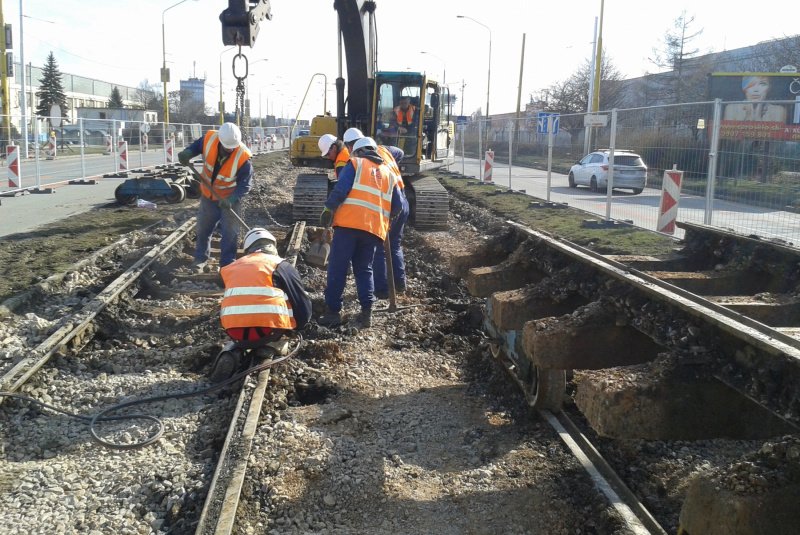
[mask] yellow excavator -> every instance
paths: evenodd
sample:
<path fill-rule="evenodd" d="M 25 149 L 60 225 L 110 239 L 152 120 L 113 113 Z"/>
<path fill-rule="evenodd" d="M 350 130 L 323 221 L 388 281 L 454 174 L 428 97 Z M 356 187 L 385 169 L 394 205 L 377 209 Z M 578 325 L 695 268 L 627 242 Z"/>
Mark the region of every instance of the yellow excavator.
<path fill-rule="evenodd" d="M 346 128 L 356 127 L 382 145 L 394 145 L 404 150 L 406 156 L 398 164 L 407 186 L 406 191 L 411 211 L 409 221 L 419 229 L 446 229 L 449 199 L 445 189 L 434 177 L 419 177 L 420 173 L 454 163 L 453 124 L 450 120 L 450 95 L 447 87 L 423 73 L 376 71 L 377 46 L 375 18 L 376 2 L 365 0 L 335 0 L 334 8 L 338 15 L 339 33 L 339 61 L 337 83 L 337 117 L 324 115 L 313 118 L 309 135 L 295 138 L 291 145 L 290 157 L 294 166 L 333 169 L 333 161 L 321 157 L 317 142 L 323 134 L 332 134 L 341 139 Z M 295 219 L 316 220 L 321 212 L 329 190 L 332 186 L 325 173 L 300 174 L 294 194 Z M 399 112 L 398 108 L 403 97 L 407 98 L 412 114 L 411 129 L 401 135 L 393 120 Z M 342 61 L 343 51 L 347 62 L 347 80 L 343 79 Z M 345 99 L 345 82 L 348 86 Z"/>
<path fill-rule="evenodd" d="M 376 2 L 371 0 L 334 0 L 334 7 L 338 17 L 339 33 L 338 76 L 336 80 L 337 102 L 337 116 L 323 115 L 313 118 L 308 135 L 293 138 L 290 149 L 292 165 L 322 169 L 333 169 L 333 162 L 322 158 L 317 142 L 323 134 L 332 134 L 341 139 L 346 128 L 356 127 L 382 145 L 393 145 L 402 148 L 406 155 L 398 164 L 405 181 L 410 210 L 409 222 L 419 229 L 446 229 L 449 200 L 446 189 L 434 177 L 420 177 L 419 173 L 452 164 L 455 157 L 453 138 L 454 126 L 450 119 L 450 95 L 447 87 L 423 73 L 403 72 L 377 72 Z M 269 0 L 229 0 L 229 6 L 221 15 L 224 45 L 253 46 L 259 30 L 259 22 L 265 18 L 271 19 Z M 317 221 L 333 183 L 326 173 L 300 173 L 294 192 L 294 220 Z M 393 124 L 402 97 L 406 97 L 412 110 L 412 128 L 401 135 Z M 343 77 L 342 54 L 347 62 L 347 80 Z"/>

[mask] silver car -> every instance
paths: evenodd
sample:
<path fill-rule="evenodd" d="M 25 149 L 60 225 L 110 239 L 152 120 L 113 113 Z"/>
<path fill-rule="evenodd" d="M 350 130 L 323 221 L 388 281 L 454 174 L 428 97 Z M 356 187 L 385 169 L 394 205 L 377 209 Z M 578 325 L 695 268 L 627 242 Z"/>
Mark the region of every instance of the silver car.
<path fill-rule="evenodd" d="M 568 179 L 570 189 L 581 185 L 589 186 L 593 192 L 606 191 L 608 182 L 609 150 L 601 150 L 589 154 L 577 163 L 571 167 Z M 647 168 L 640 156 L 632 151 L 622 150 L 615 150 L 613 182 L 613 189 L 631 189 L 634 194 L 638 194 L 642 192 L 646 184 Z"/>

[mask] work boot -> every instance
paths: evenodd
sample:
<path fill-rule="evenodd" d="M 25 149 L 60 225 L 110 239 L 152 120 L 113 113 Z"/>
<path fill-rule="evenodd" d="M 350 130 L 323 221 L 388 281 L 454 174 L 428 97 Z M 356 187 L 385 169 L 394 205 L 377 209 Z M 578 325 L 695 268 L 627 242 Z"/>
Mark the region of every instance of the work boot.
<path fill-rule="evenodd" d="M 203 274 L 207 265 L 207 261 L 195 261 L 192 266 L 192 272 L 196 274 Z"/>
<path fill-rule="evenodd" d="M 254 350 L 254 356 L 256 361 L 261 361 L 266 362 L 274 359 L 277 353 L 274 347 L 268 345 L 266 346 L 260 347 Z"/>
<path fill-rule="evenodd" d="M 339 325 L 342 323 L 342 319 L 341 312 L 328 312 L 321 317 L 318 321 L 320 325 L 329 327 Z"/>
<path fill-rule="evenodd" d="M 358 316 L 358 322 L 362 327 L 367 328 L 371 327 L 372 309 L 370 308 L 362 308 L 362 309 Z"/>
<path fill-rule="evenodd" d="M 378 290 L 374 290 L 374 294 L 377 299 L 387 300 L 389 298 L 389 294 L 388 290 L 382 291 Z"/>
<path fill-rule="evenodd" d="M 396 293 L 398 294 L 402 294 L 406 292 L 407 290 L 407 286 L 404 284 L 400 284 L 402 285 L 396 285 L 395 290 Z"/>
<path fill-rule="evenodd" d="M 228 344 L 219 355 L 216 361 L 214 370 L 210 377 L 210 381 L 215 385 L 226 380 L 233 376 L 238 369 L 241 361 L 242 354 L 242 350 L 238 348 L 232 347 L 232 344 Z"/>

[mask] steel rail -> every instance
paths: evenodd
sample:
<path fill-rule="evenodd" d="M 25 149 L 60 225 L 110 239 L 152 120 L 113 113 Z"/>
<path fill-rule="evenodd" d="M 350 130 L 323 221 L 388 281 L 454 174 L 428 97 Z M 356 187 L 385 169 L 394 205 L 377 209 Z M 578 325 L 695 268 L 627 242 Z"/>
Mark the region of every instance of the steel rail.
<path fill-rule="evenodd" d="M 589 475 L 595 485 L 606 497 L 610 502 L 612 507 L 618 514 L 620 519 L 624 522 L 629 533 L 636 535 L 667 535 L 667 533 L 640 502 L 590 442 L 578 429 L 565 413 L 561 412 L 554 414 L 547 409 L 538 411 L 542 416 L 556 431 L 567 446 Z"/>
<path fill-rule="evenodd" d="M 720 329 L 773 355 L 785 355 L 800 363 L 800 340 L 796 340 L 770 327 L 724 307 L 710 302 L 702 297 L 634 269 L 563 239 L 553 237 L 540 233 L 513 221 L 507 223 L 532 237 L 542 240 L 552 248 L 577 260 L 588 263 L 606 274 L 623 281 L 692 315 L 701 318 Z"/>
<path fill-rule="evenodd" d="M 0 378 L 0 390 L 14 392 L 42 367 L 51 357 L 73 339 L 80 340 L 81 335 L 90 327 L 91 323 L 106 306 L 111 303 L 127 288 L 155 261 L 176 244 L 194 227 L 196 219 L 192 218 L 185 223 L 147 253 L 121 275 L 106 287 L 56 331 L 38 346 L 31 351 L 31 355 L 19 362 Z"/>

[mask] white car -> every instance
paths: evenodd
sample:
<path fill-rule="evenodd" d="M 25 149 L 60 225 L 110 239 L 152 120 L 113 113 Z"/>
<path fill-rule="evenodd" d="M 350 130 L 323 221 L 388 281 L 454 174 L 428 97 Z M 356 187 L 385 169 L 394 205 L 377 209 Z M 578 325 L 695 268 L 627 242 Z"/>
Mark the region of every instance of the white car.
<path fill-rule="evenodd" d="M 570 189 L 581 185 L 589 186 L 593 192 L 606 191 L 608 183 L 609 150 L 600 150 L 589 154 L 571 168 L 568 179 Z M 631 189 L 634 194 L 638 194 L 642 192 L 646 184 L 647 168 L 640 156 L 632 151 L 622 150 L 614 150 L 614 164 L 613 189 Z"/>

